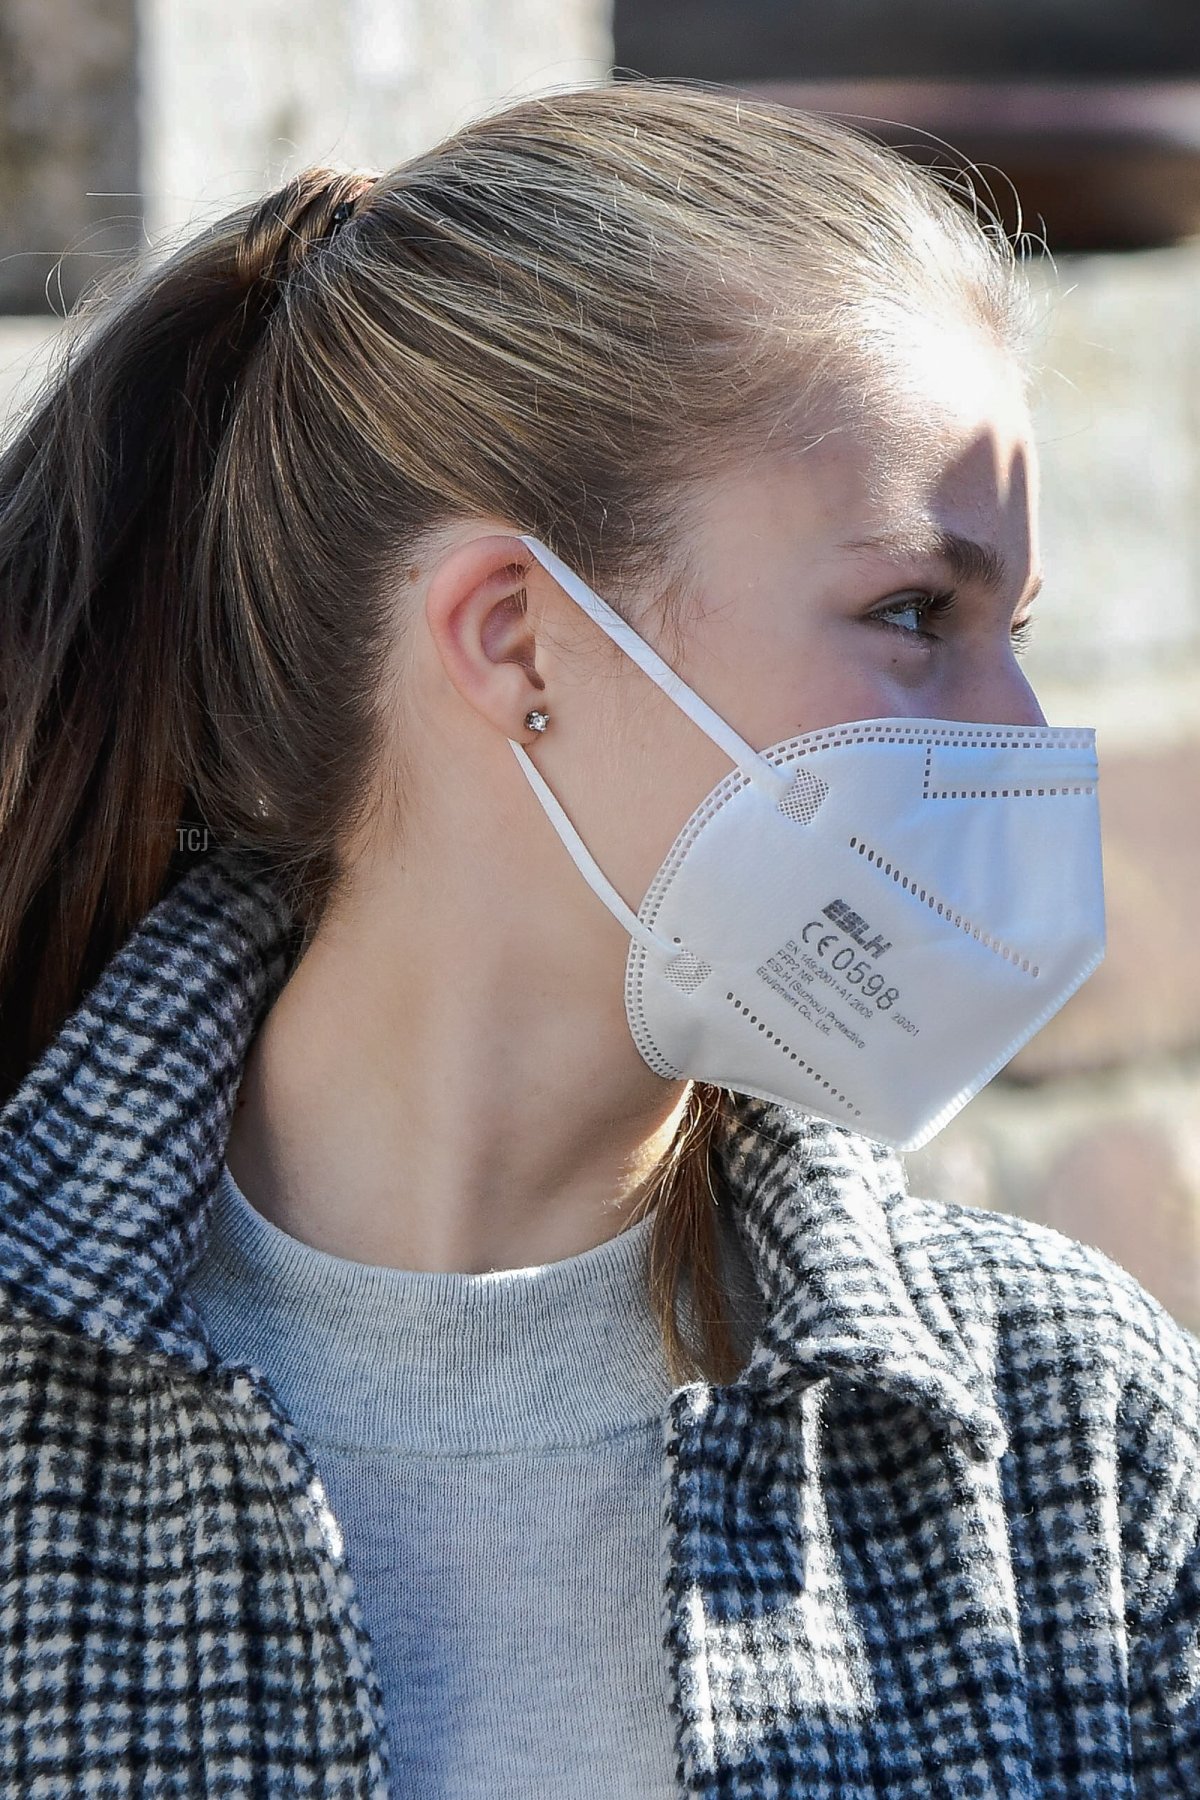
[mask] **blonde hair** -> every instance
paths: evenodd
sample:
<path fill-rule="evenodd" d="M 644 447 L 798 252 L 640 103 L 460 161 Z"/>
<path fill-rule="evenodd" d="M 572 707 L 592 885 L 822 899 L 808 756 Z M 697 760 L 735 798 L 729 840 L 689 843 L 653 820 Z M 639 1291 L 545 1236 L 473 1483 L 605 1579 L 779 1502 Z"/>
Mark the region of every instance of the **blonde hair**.
<path fill-rule="evenodd" d="M 1005 345 L 1018 341 L 1025 314 L 1010 247 L 923 171 L 844 127 L 777 107 L 663 83 L 622 83 L 531 99 L 481 120 L 386 175 L 312 169 L 204 231 L 117 295 L 96 295 L 80 312 L 80 343 L 0 463 L 0 680 L 0 1005 L 10 1086 L 180 866 L 175 828 L 190 819 L 266 853 L 311 929 L 342 878 L 341 848 L 382 750 L 379 683 L 390 633 L 389 580 L 446 521 L 488 514 L 538 535 L 616 604 L 636 586 L 668 598 L 681 566 L 680 505 L 691 483 L 800 428 L 816 391 L 883 394 L 906 326 L 931 314 L 967 319 Z M 723 1120 L 721 1091 L 698 1086 L 675 1148 L 643 1202 L 655 1212 L 648 1276 L 673 1380 L 736 1373 L 717 1277 L 712 1147 Z M 680 1336 L 674 1303 L 681 1268 L 689 1268 L 704 1342 L 697 1359 Z"/>

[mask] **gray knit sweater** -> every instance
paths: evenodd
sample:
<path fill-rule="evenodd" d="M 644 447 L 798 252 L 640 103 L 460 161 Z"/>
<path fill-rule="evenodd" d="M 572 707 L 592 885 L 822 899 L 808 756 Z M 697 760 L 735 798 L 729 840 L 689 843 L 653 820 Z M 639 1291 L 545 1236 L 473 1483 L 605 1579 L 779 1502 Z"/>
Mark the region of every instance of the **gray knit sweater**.
<path fill-rule="evenodd" d="M 385 1699 L 395 1795 L 503 1800 L 668 1800 L 676 1791 L 666 1656 L 661 1642 L 662 1436 L 670 1385 L 642 1268 L 653 1220 L 649 1216 L 596 1248 L 544 1266 L 479 1274 L 417 1272 L 370 1266 L 320 1252 L 279 1229 L 254 1209 L 226 1169 L 214 1200 L 213 1229 L 190 1290 L 223 1358 L 260 1367 L 311 1450 L 338 1520 L 375 1650 Z M 762 1303 L 735 1232 L 722 1228 L 720 1242 L 738 1349 L 750 1354 Z"/>

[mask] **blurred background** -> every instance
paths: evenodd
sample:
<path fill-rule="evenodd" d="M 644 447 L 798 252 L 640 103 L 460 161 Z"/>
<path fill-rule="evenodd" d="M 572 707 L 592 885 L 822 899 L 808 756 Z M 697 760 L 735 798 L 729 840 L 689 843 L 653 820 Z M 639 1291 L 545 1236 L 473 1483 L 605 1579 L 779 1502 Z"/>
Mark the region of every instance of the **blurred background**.
<path fill-rule="evenodd" d="M 915 156 L 954 164 L 948 147 L 982 165 L 1000 209 L 1050 248 L 1031 251 L 1031 276 L 1047 309 L 1037 397 L 1047 587 L 1026 665 L 1052 723 L 1098 726 L 1109 909 L 1109 958 L 1077 997 L 929 1148 L 909 1159 L 913 1188 L 947 1200 L 1020 1212 L 1106 1250 L 1193 1330 L 1200 1330 L 1200 88 L 1200 17 L 1195 0 L 762 0 L 484 0 L 87 0 L 0 0 L 0 434 L 51 369 L 62 318 L 82 292 L 117 261 L 161 246 L 314 160 L 388 168 L 480 111 L 518 94 L 623 73 L 699 78 L 851 118 Z"/>

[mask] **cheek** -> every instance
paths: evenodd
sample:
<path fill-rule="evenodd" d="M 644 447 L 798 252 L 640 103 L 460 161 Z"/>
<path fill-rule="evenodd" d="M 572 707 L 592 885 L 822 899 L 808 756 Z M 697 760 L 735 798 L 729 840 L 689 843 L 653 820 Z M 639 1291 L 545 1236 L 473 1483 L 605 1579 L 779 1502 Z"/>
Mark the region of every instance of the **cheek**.
<path fill-rule="evenodd" d="M 891 649 L 885 637 L 859 622 L 836 619 L 822 629 L 810 629 L 803 643 L 778 647 L 751 667 L 741 663 L 725 671 L 722 686 L 726 702 L 723 715 L 758 750 L 798 735 L 855 720 L 904 715 L 912 711 L 910 691 L 928 678 L 925 660 L 902 647 Z"/>
<path fill-rule="evenodd" d="M 901 683 L 881 669 L 873 672 L 835 663 L 824 681 L 814 683 L 806 692 L 796 712 L 797 721 L 793 729 L 796 733 L 816 731 L 827 727 L 869 718 L 897 716 L 906 710 L 896 696 Z"/>
<path fill-rule="evenodd" d="M 639 671 L 631 669 L 604 694 L 607 704 L 595 706 L 575 753 L 573 779 L 579 821 L 587 820 L 584 838 L 600 866 L 635 909 L 683 825 L 712 789 L 728 775 L 732 766 L 725 754 Z M 697 692 L 720 712 L 718 699 L 695 683 Z"/>
<path fill-rule="evenodd" d="M 741 737 L 757 750 L 795 734 L 804 727 L 798 724 L 837 670 L 837 663 L 810 629 L 803 631 L 737 627 L 731 625 L 718 636 L 714 634 L 701 655 L 690 657 L 685 679 Z M 728 760 L 723 758 L 718 779 L 729 770 Z"/>

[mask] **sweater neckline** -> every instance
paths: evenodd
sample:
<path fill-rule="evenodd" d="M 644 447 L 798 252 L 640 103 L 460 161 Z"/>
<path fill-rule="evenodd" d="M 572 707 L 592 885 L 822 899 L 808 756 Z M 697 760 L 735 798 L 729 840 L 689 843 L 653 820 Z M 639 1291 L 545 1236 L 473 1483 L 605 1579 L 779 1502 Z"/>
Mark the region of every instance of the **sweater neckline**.
<path fill-rule="evenodd" d="M 190 1295 L 223 1359 L 248 1363 L 267 1375 L 286 1410 L 308 1441 L 345 1450 L 436 1457 L 556 1450 L 598 1443 L 661 1419 L 672 1391 L 647 1285 L 646 1261 L 654 1220 L 648 1214 L 591 1249 L 544 1264 L 475 1273 L 407 1270 L 364 1263 L 331 1254 L 292 1236 L 257 1210 L 224 1164 L 214 1196 L 210 1233 L 191 1278 Z M 734 1234 L 718 1228 L 718 1243 L 739 1346 L 753 1341 L 753 1322 L 745 1317 L 748 1297 L 757 1291 Z M 679 1314 L 685 1338 L 696 1343 L 685 1271 Z"/>
<path fill-rule="evenodd" d="M 212 1204 L 209 1236 L 191 1277 L 191 1298 L 221 1359 L 251 1364 L 268 1375 L 279 1400 L 311 1444 L 412 1456 L 478 1456 L 594 1445 L 661 1419 L 672 1391 L 645 1277 L 653 1212 L 579 1254 L 528 1267 L 468 1274 L 382 1267 L 332 1255 L 294 1237 L 257 1211 L 224 1164 Z M 757 1288 L 735 1231 L 718 1223 L 718 1252 L 739 1351 L 755 1342 Z M 696 1343 L 691 1310 L 691 1283 L 683 1273 L 677 1314 L 686 1340 Z"/>

